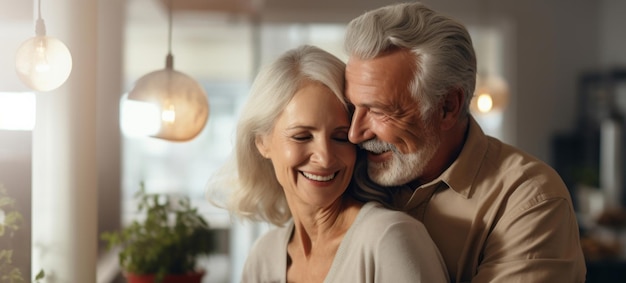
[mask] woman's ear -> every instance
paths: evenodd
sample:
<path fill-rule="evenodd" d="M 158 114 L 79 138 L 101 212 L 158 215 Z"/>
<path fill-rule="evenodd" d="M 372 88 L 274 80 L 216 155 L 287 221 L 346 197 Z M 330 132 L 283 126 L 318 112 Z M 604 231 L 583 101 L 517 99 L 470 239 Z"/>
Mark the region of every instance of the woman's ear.
<path fill-rule="evenodd" d="M 259 152 L 264 158 L 269 159 L 269 147 L 266 145 L 268 144 L 266 140 L 267 138 L 267 136 L 263 136 L 257 135 L 255 139 L 255 144 Z"/>

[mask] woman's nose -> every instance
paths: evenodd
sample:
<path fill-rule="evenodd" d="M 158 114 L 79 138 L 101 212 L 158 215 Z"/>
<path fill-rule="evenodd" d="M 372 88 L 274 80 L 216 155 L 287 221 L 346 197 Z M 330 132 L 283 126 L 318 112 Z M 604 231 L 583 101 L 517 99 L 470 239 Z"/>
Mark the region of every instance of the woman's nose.
<path fill-rule="evenodd" d="M 317 143 L 312 155 L 311 159 L 316 163 L 323 167 L 327 167 L 332 164 L 335 154 L 334 150 L 331 146 L 330 141 L 323 140 Z"/>

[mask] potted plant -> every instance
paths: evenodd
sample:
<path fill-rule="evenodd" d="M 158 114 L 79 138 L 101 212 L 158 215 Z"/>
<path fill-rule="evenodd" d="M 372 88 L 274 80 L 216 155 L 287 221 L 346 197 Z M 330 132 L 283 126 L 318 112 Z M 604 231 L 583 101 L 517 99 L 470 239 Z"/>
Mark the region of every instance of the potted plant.
<path fill-rule="evenodd" d="M 196 270 L 196 264 L 199 256 L 210 254 L 215 248 L 214 234 L 207 222 L 190 203 L 188 197 L 177 199 L 167 194 L 147 194 L 143 183 L 141 183 L 140 189 L 135 196 L 140 220 L 136 220 L 119 231 L 102 233 L 101 238 L 108 243 L 109 248 L 119 247 L 118 259 L 125 276 L 129 283 L 159 282 L 164 283 L 174 282 L 199 283 L 204 275 L 204 270 Z"/>
<path fill-rule="evenodd" d="M 11 247 L 11 241 L 15 234 L 19 229 L 23 221 L 23 217 L 16 207 L 16 201 L 8 195 L 7 191 L 1 183 L 0 186 L 0 244 L 4 244 L 0 246 L 0 282 L 17 282 L 15 283 L 28 282 L 24 278 L 20 269 L 13 264 L 13 255 L 14 251 Z M 42 269 L 37 274 L 33 282 L 37 283 L 46 276 Z"/>

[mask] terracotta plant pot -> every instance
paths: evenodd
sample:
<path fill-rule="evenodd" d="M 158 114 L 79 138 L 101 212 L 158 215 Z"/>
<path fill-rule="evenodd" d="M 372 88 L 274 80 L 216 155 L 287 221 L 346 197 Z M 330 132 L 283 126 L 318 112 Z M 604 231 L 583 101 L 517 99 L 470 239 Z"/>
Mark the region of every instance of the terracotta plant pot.
<path fill-rule="evenodd" d="M 200 283 L 206 272 L 195 272 L 197 273 L 192 273 L 177 275 L 166 275 L 164 279 L 160 283 Z M 124 275 L 128 283 L 155 283 L 155 275 L 141 275 L 126 273 Z"/>

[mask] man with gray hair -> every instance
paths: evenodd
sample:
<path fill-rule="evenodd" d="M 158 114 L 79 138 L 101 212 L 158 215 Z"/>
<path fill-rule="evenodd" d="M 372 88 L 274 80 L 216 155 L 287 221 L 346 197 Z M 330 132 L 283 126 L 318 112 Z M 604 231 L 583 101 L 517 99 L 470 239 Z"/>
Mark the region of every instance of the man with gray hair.
<path fill-rule="evenodd" d="M 580 244 L 578 224 L 569 193 L 560 176 L 549 166 L 531 155 L 485 134 L 468 111 L 476 83 L 476 59 L 469 33 L 463 25 L 417 2 L 391 5 L 367 12 L 350 22 L 347 29 L 345 47 L 349 55 L 346 72 L 346 98 L 355 107 L 348 139 L 367 151 L 367 165 L 355 172 L 357 181 L 367 188 L 363 192 L 364 198 L 373 198 L 405 211 L 424 223 L 443 256 L 452 282 L 585 282 L 586 267 Z"/>

